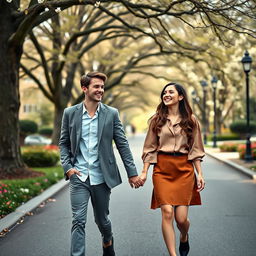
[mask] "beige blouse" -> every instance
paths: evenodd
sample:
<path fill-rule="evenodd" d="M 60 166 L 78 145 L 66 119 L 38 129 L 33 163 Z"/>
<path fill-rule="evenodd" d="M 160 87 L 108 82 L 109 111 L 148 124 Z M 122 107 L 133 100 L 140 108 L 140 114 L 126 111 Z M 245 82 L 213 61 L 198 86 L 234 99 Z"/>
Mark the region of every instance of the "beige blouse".
<path fill-rule="evenodd" d="M 183 153 L 188 154 L 188 160 L 201 160 L 205 155 L 202 137 L 200 129 L 200 125 L 197 119 L 193 115 L 192 117 L 196 124 L 192 132 L 192 143 L 190 147 L 188 144 L 188 140 L 186 135 L 182 131 L 181 133 L 181 128 L 179 124 L 181 120 L 177 120 L 174 124 L 172 124 L 170 118 L 167 117 L 167 122 L 163 126 L 158 134 L 155 134 L 152 129 L 152 122 L 150 123 L 148 131 L 146 137 L 144 145 L 142 159 L 144 163 L 148 162 L 152 164 L 157 163 L 157 154 L 159 151 L 168 152 L 179 152 Z"/>

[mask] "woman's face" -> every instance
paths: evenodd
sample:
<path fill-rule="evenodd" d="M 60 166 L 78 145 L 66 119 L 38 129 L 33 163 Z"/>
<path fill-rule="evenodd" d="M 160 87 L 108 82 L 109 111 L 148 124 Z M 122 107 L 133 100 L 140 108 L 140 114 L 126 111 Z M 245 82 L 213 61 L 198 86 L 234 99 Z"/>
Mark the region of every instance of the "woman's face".
<path fill-rule="evenodd" d="M 175 87 L 174 85 L 170 85 L 166 87 L 164 91 L 162 99 L 164 104 L 167 106 L 172 106 L 180 103 L 178 102 L 183 99 L 183 96 L 178 94 L 178 92 Z"/>

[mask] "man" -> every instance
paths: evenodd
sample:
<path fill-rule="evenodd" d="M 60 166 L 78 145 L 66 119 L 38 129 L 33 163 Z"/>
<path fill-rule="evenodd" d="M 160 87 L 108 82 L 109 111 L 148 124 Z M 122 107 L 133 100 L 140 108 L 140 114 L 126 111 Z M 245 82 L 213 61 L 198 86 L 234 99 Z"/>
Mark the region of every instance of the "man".
<path fill-rule="evenodd" d="M 104 92 L 104 84 L 108 78 L 105 74 L 97 72 L 91 72 L 86 75 L 82 76 L 80 81 L 82 89 L 85 95 L 84 102 L 74 106 L 65 109 L 63 115 L 60 142 L 61 161 L 66 179 L 70 179 L 70 194 L 73 217 L 71 235 L 71 256 L 85 255 L 86 248 L 85 243 L 85 228 L 87 213 L 88 202 L 90 197 L 92 204 L 96 223 L 101 233 L 103 242 L 103 256 L 115 256 L 114 250 L 111 223 L 108 217 L 109 213 L 109 202 L 111 189 L 122 182 L 113 151 L 112 144 L 113 139 L 124 164 L 129 180 L 131 186 L 137 188 L 143 184 L 138 175 L 129 146 L 120 121 L 117 109 L 111 107 L 101 103 Z"/>

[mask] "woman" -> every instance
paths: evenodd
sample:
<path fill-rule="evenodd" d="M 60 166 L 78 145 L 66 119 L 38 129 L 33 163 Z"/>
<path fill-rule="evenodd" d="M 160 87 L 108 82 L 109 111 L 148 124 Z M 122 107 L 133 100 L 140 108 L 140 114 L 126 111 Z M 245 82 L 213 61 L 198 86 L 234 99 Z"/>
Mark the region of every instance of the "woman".
<path fill-rule="evenodd" d="M 181 256 L 188 255 L 189 249 L 189 239 L 188 232 L 190 224 L 188 217 L 188 211 L 189 205 L 201 205 L 201 200 L 199 192 L 204 189 L 205 184 L 201 168 L 201 162 L 204 155 L 204 151 L 201 133 L 199 123 L 193 114 L 184 89 L 181 85 L 174 83 L 169 83 L 163 89 L 161 93 L 161 103 L 158 105 L 156 113 L 150 120 L 149 129 L 145 140 L 142 158 L 144 165 L 140 178 L 145 182 L 150 164 L 154 164 L 153 177 L 153 186 L 154 186 L 151 204 L 151 209 L 161 208 L 162 218 L 162 229 L 163 237 L 170 255 L 176 256 L 175 243 L 175 233 L 173 225 L 174 218 L 180 233 L 180 242 L 179 251 Z M 197 172 L 195 176 L 194 166 Z"/>

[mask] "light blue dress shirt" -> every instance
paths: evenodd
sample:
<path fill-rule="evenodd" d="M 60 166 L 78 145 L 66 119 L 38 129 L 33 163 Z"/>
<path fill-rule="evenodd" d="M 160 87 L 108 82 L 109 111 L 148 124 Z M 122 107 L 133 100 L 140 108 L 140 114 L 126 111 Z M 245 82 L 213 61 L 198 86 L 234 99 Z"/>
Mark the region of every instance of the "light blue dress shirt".
<path fill-rule="evenodd" d="M 105 182 L 103 175 L 100 169 L 99 159 L 98 154 L 98 119 L 100 103 L 93 117 L 90 117 L 83 103 L 82 127 L 79 148 L 79 152 L 77 156 L 74 164 L 74 168 L 78 170 L 81 174 L 81 176 L 77 175 L 77 176 L 81 181 L 85 182 L 89 176 L 91 186 L 92 185 L 97 185 Z"/>

